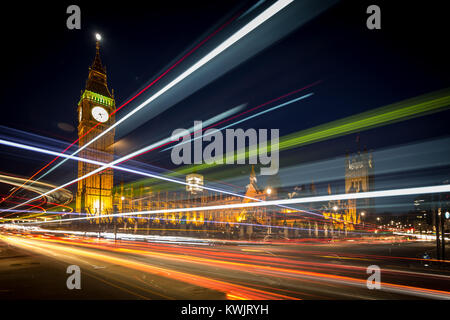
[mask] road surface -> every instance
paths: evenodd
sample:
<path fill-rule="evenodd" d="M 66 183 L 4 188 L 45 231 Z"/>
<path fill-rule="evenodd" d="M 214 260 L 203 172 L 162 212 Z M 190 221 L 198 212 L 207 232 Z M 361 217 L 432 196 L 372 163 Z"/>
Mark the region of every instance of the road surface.
<path fill-rule="evenodd" d="M 450 299 L 450 262 L 440 263 L 431 259 L 422 259 L 423 252 L 433 252 L 434 242 L 391 241 L 383 240 L 374 241 L 362 240 L 327 242 L 256 243 L 236 242 L 219 243 L 203 242 L 182 243 L 171 241 L 116 241 L 108 239 L 60 234 L 13 232 L 1 231 L 0 236 L 0 299 L 193 299 L 197 300 L 214 299 L 365 299 Z M 67 278 L 71 275 L 66 272 L 68 265 L 78 265 L 81 271 L 81 289 L 69 290 L 66 285 Z M 374 265 L 381 267 L 381 289 L 367 289 L 367 267 Z"/>

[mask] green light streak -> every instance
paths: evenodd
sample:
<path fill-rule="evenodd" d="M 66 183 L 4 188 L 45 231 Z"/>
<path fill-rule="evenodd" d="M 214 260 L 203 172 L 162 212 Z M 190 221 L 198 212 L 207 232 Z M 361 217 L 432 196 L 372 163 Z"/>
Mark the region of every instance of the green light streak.
<path fill-rule="evenodd" d="M 442 111 L 448 109 L 450 105 L 450 89 L 445 89 L 382 107 L 331 122 L 284 136 L 280 138 L 279 149 L 281 151 L 291 149 L 357 132 L 359 132 L 386 125 Z M 168 175 L 169 176 L 185 175 L 194 172 L 205 171 L 212 168 L 226 165 L 214 163 L 208 164 L 191 165 L 183 167 Z M 248 159 L 250 155 L 254 155 L 263 152 L 270 151 L 270 144 L 268 147 L 250 151 L 241 149 L 235 154 L 224 155 L 224 164 L 227 157 L 230 162 L 236 163 L 238 159 Z M 142 183 L 154 183 L 158 181 L 157 179 L 146 179 L 139 182 Z M 229 160 L 234 158 L 234 162 Z"/>
<path fill-rule="evenodd" d="M 328 139 L 340 136 L 391 124 L 396 122 L 403 121 L 427 114 L 441 111 L 448 108 L 450 104 L 450 97 L 447 90 L 444 96 L 439 97 L 426 101 L 416 101 L 423 99 L 417 98 L 400 103 L 380 108 L 349 117 L 295 133 L 283 137 L 280 142 L 280 150 L 285 150 Z"/>

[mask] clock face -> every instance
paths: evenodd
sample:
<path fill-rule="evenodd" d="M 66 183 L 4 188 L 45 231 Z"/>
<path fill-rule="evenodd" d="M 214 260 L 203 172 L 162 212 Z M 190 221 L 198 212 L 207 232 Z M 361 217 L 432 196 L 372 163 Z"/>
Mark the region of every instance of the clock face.
<path fill-rule="evenodd" d="M 105 122 L 107 121 L 109 117 L 108 113 L 103 107 L 97 106 L 92 109 L 92 115 L 95 120 L 99 122 Z"/>

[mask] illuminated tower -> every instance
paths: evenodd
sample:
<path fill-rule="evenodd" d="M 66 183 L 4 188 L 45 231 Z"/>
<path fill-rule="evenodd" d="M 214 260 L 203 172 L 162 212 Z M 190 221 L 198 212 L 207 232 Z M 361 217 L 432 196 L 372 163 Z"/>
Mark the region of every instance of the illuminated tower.
<path fill-rule="evenodd" d="M 261 190 L 257 184 L 257 179 L 254 168 L 254 165 L 252 165 L 249 181 L 250 182 L 246 187 L 245 199 L 241 202 L 246 203 L 255 201 L 249 198 L 255 198 L 261 200 L 266 200 L 267 194 L 262 190 Z M 265 211 L 266 213 L 265 207 L 256 207 L 254 208 L 243 208 L 240 213 L 238 220 L 240 222 L 246 221 L 252 223 L 256 221 L 263 223 L 265 222 Z"/>
<path fill-rule="evenodd" d="M 115 108 L 114 91 L 112 95 L 108 89 L 107 82 L 106 70 L 102 65 L 100 57 L 100 35 L 97 34 L 96 51 L 95 58 L 92 65 L 89 69 L 89 75 L 87 80 L 85 89 L 82 93 L 78 106 L 78 117 L 79 123 L 78 127 L 79 147 L 80 148 L 114 124 L 115 120 L 114 112 Z M 76 205 L 77 212 L 85 212 L 89 215 L 98 217 L 104 214 L 112 213 L 113 170 L 109 169 L 88 177 L 78 182 Z M 113 145 L 114 141 L 114 128 L 80 152 L 80 157 L 107 163 L 113 161 L 114 153 Z M 78 162 L 78 178 L 98 168 L 100 166 L 83 162 Z"/>
<path fill-rule="evenodd" d="M 193 173 L 186 176 L 186 183 L 190 184 L 188 185 L 186 185 L 186 191 L 190 192 L 192 194 L 196 194 L 202 192 L 203 190 L 202 185 L 203 187 L 203 175 Z"/>
<path fill-rule="evenodd" d="M 363 153 L 359 152 L 351 157 L 347 155 L 345 163 L 345 192 L 348 193 L 369 192 L 374 190 L 374 167 L 372 154 L 364 150 Z M 351 220 L 355 221 L 359 220 L 362 211 L 367 213 L 374 212 L 374 203 L 373 199 L 367 198 L 366 199 L 354 200 L 348 200 L 348 212 L 353 219 Z"/>

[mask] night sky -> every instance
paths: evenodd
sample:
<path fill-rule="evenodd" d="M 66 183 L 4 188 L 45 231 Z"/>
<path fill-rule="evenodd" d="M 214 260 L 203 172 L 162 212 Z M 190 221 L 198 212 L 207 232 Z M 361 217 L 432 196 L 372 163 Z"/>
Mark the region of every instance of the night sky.
<path fill-rule="evenodd" d="M 177 127 L 191 127 L 194 120 L 205 119 L 242 103 L 247 103 L 249 108 L 319 80 L 323 81 L 312 89 L 314 97 L 258 118 L 240 127 L 245 128 L 280 128 L 280 136 L 450 86 L 450 67 L 446 45 L 449 29 L 445 10 L 437 10 L 432 1 L 425 7 L 419 2 L 381 1 L 342 1 L 311 21 L 195 93 L 122 138 L 132 141 L 143 135 L 154 137 L 148 144 L 168 135 Z M 103 64 L 107 67 L 109 88 L 114 88 L 117 106 L 142 88 L 180 54 L 237 12 L 247 9 L 257 1 L 182 1 L 120 2 L 84 1 L 70 2 L 60 1 L 56 4 L 12 4 L 1 22 L 3 62 L 1 93 L 2 101 L 1 125 L 69 142 L 76 139 L 76 107 L 95 53 L 94 32 L 100 32 L 103 37 L 101 52 Z M 449 135 L 448 121 L 450 113 L 447 111 L 360 133 L 361 143 L 374 150 Z M 290 159 L 294 158 L 299 163 L 343 156 L 347 150 L 356 151 L 355 133 L 347 136 L 307 146 L 285 156 Z M 0 171 L 28 176 L 45 164 L 41 161 L 12 161 L 8 151 L 0 153 Z M 379 4 L 382 12 L 382 30 L 368 30 L 365 23 L 367 16 L 365 10 L 369 4 Z M 82 14 L 82 30 L 68 30 L 66 26 L 66 7 L 71 4 L 79 4 Z M 142 156 L 142 161 L 164 167 L 173 168 L 163 153 Z"/>

